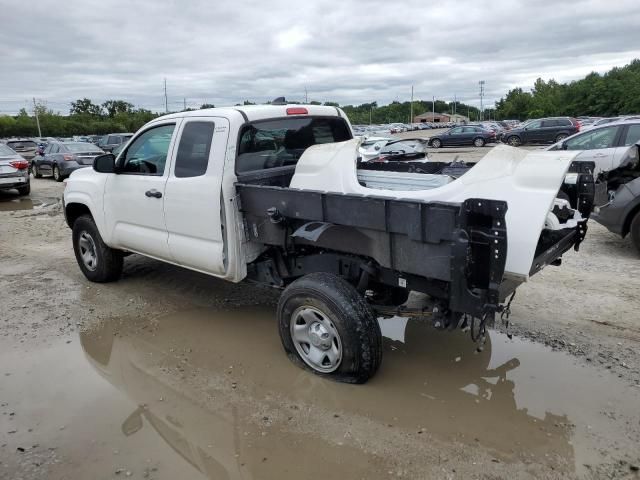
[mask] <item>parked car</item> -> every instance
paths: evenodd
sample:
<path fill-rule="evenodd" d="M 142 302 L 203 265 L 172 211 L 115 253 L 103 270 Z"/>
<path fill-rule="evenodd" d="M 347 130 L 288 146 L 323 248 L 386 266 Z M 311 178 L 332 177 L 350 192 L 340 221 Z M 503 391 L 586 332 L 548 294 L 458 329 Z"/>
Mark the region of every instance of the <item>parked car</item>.
<path fill-rule="evenodd" d="M 280 338 L 289 357 L 297 364 L 321 376 L 352 383 L 363 383 L 375 374 L 382 361 L 382 339 L 374 305 L 401 305 L 412 290 L 428 293 L 433 303 L 434 326 L 455 328 L 466 314 L 475 318 L 476 339 L 484 337 L 485 322 L 492 320 L 518 285 L 549 264 L 556 264 L 563 253 L 583 240 L 589 211 L 570 210 L 561 218 L 548 223 L 559 185 L 576 157 L 572 152 L 529 152 L 498 146 L 457 181 L 446 175 L 437 176 L 445 188 L 410 189 L 409 184 L 425 176 L 419 173 L 392 188 L 369 188 L 358 181 L 357 163 L 359 139 L 354 139 L 346 115 L 339 108 L 298 104 L 246 106 L 175 113 L 154 119 L 139 130 L 116 159 L 112 153 L 97 156 L 93 168 L 77 170 L 68 180 L 62 203 L 78 266 L 89 281 L 107 282 L 119 279 L 127 252 L 145 255 L 233 282 L 248 279 L 283 290 L 277 311 Z M 593 181 L 585 177 L 578 182 L 583 198 L 593 201 Z"/>
<path fill-rule="evenodd" d="M 6 145 L 25 159 L 30 163 L 36 155 L 38 146 L 36 142 L 32 140 L 26 139 L 11 139 L 6 142 Z"/>
<path fill-rule="evenodd" d="M 6 145 L 0 143 L 0 190 L 16 189 L 19 195 L 28 195 L 30 192 L 29 164 L 30 162 Z"/>
<path fill-rule="evenodd" d="M 55 180 L 60 182 L 71 174 L 75 170 L 93 165 L 93 159 L 98 155 L 105 153 L 102 149 L 90 143 L 82 142 L 50 142 L 44 150 L 44 154 L 35 158 L 31 169 L 35 178 L 39 178 L 44 175 L 52 175 Z"/>
<path fill-rule="evenodd" d="M 567 138 L 548 147 L 547 150 L 579 150 L 580 152 L 577 157 L 580 161 L 591 161 L 595 163 L 594 176 L 613 170 L 619 167 L 623 159 L 627 157 L 629 149 L 633 147 L 640 139 L 640 120 L 634 121 L 609 123 L 593 127 Z"/>
<path fill-rule="evenodd" d="M 601 175 L 600 180 L 596 186 L 596 194 L 593 218 L 612 232 L 623 237 L 630 235 L 633 244 L 640 254 L 640 141 L 633 146 L 626 149 L 626 156 L 622 158 L 618 167 Z"/>
<path fill-rule="evenodd" d="M 429 140 L 429 147 L 438 148 L 445 146 L 457 146 L 470 145 L 478 147 L 482 147 L 486 144 L 496 142 L 497 137 L 495 132 L 484 129 L 478 126 L 456 126 L 443 133 L 432 136 Z"/>
<path fill-rule="evenodd" d="M 503 133 L 500 140 L 512 146 L 517 146 L 532 143 L 551 143 L 558 142 L 576 133 L 580 130 L 580 123 L 575 119 L 568 117 L 555 117 L 532 120 L 519 127 L 515 128 Z"/>
<path fill-rule="evenodd" d="M 97 145 L 105 152 L 111 152 L 116 146 L 120 145 L 129 141 L 134 134 L 128 133 L 119 133 L 117 134 L 110 134 L 106 135 L 99 140 Z"/>

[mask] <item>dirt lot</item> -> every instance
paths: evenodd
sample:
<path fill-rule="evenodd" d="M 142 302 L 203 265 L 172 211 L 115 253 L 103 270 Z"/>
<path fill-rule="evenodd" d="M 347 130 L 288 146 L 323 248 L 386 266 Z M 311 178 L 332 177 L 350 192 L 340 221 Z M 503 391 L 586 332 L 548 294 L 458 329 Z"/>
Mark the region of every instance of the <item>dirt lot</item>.
<path fill-rule="evenodd" d="M 561 267 L 549 267 L 519 289 L 513 308 L 513 338 L 494 330 L 484 351 L 477 354 L 471 341 L 461 333 L 438 333 L 422 322 L 402 319 L 384 319 L 385 359 L 377 377 L 363 386 L 326 382 L 291 365 L 282 352 L 275 322 L 276 292 L 244 284 L 234 285 L 138 256 L 127 257 L 122 281 L 101 286 L 87 282 L 78 270 L 58 202 L 64 186 L 49 179 L 33 180 L 31 198 L 18 201 L 12 194 L 0 194 L 0 479 L 148 478 L 152 479 L 447 478 L 525 479 L 540 478 L 638 478 L 640 429 L 640 258 L 628 241 L 620 239 L 593 223 L 579 253 L 568 252 Z M 436 155 L 478 159 L 486 149 L 440 150 Z"/>

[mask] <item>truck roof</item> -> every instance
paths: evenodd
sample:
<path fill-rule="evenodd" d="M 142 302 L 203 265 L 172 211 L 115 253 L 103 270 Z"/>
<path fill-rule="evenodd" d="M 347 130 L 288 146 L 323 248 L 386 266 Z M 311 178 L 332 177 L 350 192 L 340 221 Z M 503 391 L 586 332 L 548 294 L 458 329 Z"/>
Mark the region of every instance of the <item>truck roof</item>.
<path fill-rule="evenodd" d="M 290 109 L 307 109 L 308 115 L 315 116 L 340 116 L 346 119 L 346 115 L 339 108 L 330 106 L 291 104 L 285 105 L 253 105 L 202 109 L 175 113 L 159 117 L 156 120 L 172 118 L 215 116 L 231 117 L 240 116 L 246 121 L 254 121 L 282 117 L 295 114 L 286 112 Z"/>

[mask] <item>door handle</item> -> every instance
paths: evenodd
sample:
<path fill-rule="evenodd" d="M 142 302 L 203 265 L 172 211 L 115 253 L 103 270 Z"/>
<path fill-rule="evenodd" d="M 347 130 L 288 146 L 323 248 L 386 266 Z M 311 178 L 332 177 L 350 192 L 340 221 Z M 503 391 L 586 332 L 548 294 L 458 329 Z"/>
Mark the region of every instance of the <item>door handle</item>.
<path fill-rule="evenodd" d="M 150 198 L 152 197 L 156 198 L 160 198 L 162 197 L 162 193 L 154 189 L 152 189 L 145 192 L 145 195 Z"/>

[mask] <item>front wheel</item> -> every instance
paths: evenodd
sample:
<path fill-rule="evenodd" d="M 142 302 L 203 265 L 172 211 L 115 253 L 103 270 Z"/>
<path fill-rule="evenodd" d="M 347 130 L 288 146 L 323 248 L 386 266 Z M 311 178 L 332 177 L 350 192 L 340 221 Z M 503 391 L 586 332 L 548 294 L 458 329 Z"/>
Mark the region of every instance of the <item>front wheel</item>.
<path fill-rule="evenodd" d="M 63 180 L 63 178 L 57 165 L 54 165 L 53 168 L 53 178 L 58 182 L 62 182 Z"/>
<path fill-rule="evenodd" d="M 442 145 L 442 141 L 439 139 L 434 139 L 433 141 L 432 139 L 431 146 L 434 148 L 440 148 Z"/>
<path fill-rule="evenodd" d="M 640 212 L 637 212 L 631 223 L 630 228 L 630 235 L 633 243 L 638 252 L 640 253 Z"/>
<path fill-rule="evenodd" d="M 279 332 L 284 349 L 293 362 L 314 373 L 335 380 L 348 383 L 364 383 L 376 373 L 382 360 L 382 337 L 376 316 L 370 306 L 351 284 L 336 275 L 322 272 L 317 272 L 305 276 L 297 280 L 287 287 L 281 296 L 278 307 Z"/>
<path fill-rule="evenodd" d="M 91 216 L 87 215 L 82 215 L 73 223 L 72 240 L 75 254 L 79 267 L 87 279 L 93 282 L 102 283 L 114 281 L 120 277 L 123 266 L 123 256 L 122 252 L 109 247 L 104 243 L 96 226 Z"/>
<path fill-rule="evenodd" d="M 517 136 L 510 136 L 507 140 L 507 142 L 510 146 L 517 147 L 521 145 L 522 143 L 521 139 Z"/>
<path fill-rule="evenodd" d="M 483 138 L 478 137 L 478 138 L 475 139 L 473 143 L 475 147 L 483 147 L 485 144 L 485 142 Z"/>

